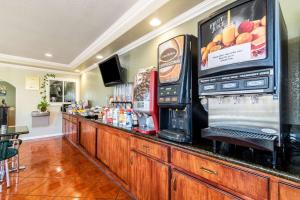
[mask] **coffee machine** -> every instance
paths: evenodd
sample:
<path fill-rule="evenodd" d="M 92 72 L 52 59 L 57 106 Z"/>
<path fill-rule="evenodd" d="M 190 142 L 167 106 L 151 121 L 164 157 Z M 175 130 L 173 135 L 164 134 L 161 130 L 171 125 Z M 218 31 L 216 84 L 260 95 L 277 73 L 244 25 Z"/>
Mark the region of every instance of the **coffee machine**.
<path fill-rule="evenodd" d="M 289 131 L 284 122 L 284 114 L 283 107 L 286 102 L 286 93 L 284 89 L 287 79 L 287 31 L 279 5 L 278 0 L 241 0 L 231 4 L 199 23 L 198 28 L 200 40 L 201 56 L 199 60 L 199 94 L 202 104 L 208 109 L 209 127 L 202 131 L 202 138 L 213 140 L 215 153 L 217 149 L 217 141 L 238 145 L 264 151 L 272 152 L 273 160 L 272 165 L 276 167 L 276 150 L 283 150 L 285 137 Z"/>
<path fill-rule="evenodd" d="M 159 137 L 177 142 L 188 143 L 195 143 L 200 136 L 200 129 L 207 127 L 207 113 L 201 105 L 197 93 L 198 89 L 197 78 L 197 38 L 191 35 L 181 35 L 168 40 L 158 46 L 158 71 L 159 75 L 158 92 L 158 102 L 160 118 L 159 123 L 159 131 L 158 135 Z"/>
<path fill-rule="evenodd" d="M 134 86 L 133 105 L 133 110 L 136 114 L 138 119 L 138 127 L 134 127 L 135 131 L 145 134 L 156 134 L 158 131 L 158 118 L 157 95 L 157 70 L 155 68 L 142 70 L 138 72 L 135 78 Z"/>

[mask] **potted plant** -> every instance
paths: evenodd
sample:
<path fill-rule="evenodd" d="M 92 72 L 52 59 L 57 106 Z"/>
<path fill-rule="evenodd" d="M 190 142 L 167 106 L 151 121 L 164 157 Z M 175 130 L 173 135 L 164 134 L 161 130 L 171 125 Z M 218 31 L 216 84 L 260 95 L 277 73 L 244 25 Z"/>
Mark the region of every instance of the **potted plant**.
<path fill-rule="evenodd" d="M 41 100 L 37 106 L 38 110 L 41 112 L 46 112 L 49 105 L 50 105 L 47 100 L 47 92 L 46 87 L 49 83 L 49 78 L 55 78 L 55 74 L 46 74 L 43 78 L 41 83 L 40 90 Z"/>
<path fill-rule="evenodd" d="M 41 112 L 46 112 L 47 110 L 48 105 L 49 107 L 49 103 L 45 100 L 42 99 L 38 105 L 37 107 L 40 111 Z"/>

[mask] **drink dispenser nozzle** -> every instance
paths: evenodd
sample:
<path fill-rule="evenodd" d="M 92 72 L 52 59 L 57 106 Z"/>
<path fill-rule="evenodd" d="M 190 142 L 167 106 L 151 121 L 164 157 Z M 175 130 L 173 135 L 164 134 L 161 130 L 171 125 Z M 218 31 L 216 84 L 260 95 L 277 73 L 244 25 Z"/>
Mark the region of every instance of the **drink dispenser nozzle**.
<path fill-rule="evenodd" d="M 254 104 L 258 103 L 258 95 L 251 95 L 250 100 L 252 104 Z"/>
<path fill-rule="evenodd" d="M 225 97 L 221 96 L 216 97 L 218 98 L 218 103 L 221 104 L 223 103 L 223 98 Z"/>
<path fill-rule="evenodd" d="M 234 104 L 238 104 L 240 101 L 240 100 L 239 96 L 234 96 L 232 97 Z"/>

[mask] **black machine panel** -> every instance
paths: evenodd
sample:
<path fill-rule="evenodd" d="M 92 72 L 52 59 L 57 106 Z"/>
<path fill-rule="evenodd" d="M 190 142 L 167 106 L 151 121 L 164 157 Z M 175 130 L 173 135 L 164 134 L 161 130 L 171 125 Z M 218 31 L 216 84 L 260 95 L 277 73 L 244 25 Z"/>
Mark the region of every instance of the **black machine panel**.
<path fill-rule="evenodd" d="M 208 78 L 199 79 L 199 96 L 208 95 L 224 94 L 245 93 L 274 93 L 274 77 L 272 69 L 264 69 L 266 70 L 247 71 L 249 72 L 237 73 L 228 75 L 216 76 Z"/>
<path fill-rule="evenodd" d="M 198 98 L 198 78 L 197 55 L 197 38 L 190 35 L 180 35 L 165 42 L 159 45 L 158 50 L 158 68 L 159 76 L 158 97 L 159 113 L 160 111 L 159 137 L 178 142 L 184 142 L 191 143 L 195 142 L 197 137 L 200 138 L 200 129 L 207 127 L 207 113 L 202 107 Z M 197 116 L 201 116 L 200 119 L 196 120 Z"/>

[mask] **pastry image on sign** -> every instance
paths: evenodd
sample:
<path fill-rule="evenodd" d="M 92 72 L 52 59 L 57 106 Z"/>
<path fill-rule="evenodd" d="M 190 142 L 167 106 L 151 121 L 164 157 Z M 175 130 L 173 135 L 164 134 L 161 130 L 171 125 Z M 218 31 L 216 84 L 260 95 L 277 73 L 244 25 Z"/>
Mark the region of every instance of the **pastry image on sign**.
<path fill-rule="evenodd" d="M 254 0 L 227 11 L 211 19 L 207 22 L 201 25 L 201 70 L 205 70 L 232 64 L 254 60 L 265 59 L 267 56 L 267 45 L 266 47 L 267 33 L 266 4 L 265 0 Z"/>
<path fill-rule="evenodd" d="M 160 83 L 166 83 L 175 82 L 179 80 L 181 72 L 182 66 L 182 57 L 184 45 L 184 36 L 178 36 L 159 45 L 158 50 L 158 57 L 159 61 L 158 65 L 159 73 L 159 77 Z"/>

